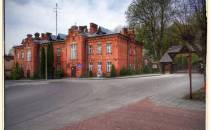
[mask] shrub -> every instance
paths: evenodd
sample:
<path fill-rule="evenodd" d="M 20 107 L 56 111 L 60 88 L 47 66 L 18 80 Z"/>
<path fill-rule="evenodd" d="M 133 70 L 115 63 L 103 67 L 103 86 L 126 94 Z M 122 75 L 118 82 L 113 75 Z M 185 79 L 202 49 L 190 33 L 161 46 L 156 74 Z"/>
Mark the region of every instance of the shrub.
<path fill-rule="evenodd" d="M 40 77 L 38 72 L 34 72 L 33 77 L 32 75 L 31 79 L 40 79 Z"/>
<path fill-rule="evenodd" d="M 93 72 L 90 70 L 88 75 L 89 77 L 93 77 Z"/>
<path fill-rule="evenodd" d="M 116 70 L 114 64 L 112 64 L 111 69 L 111 77 L 116 77 Z"/>
<path fill-rule="evenodd" d="M 120 71 L 120 75 L 123 76 L 129 75 L 128 74 L 128 72 L 126 68 L 124 66 Z"/>
<path fill-rule="evenodd" d="M 64 75 L 64 74 L 62 70 L 57 70 L 55 73 L 55 78 L 59 79 L 65 76 Z"/>
<path fill-rule="evenodd" d="M 17 62 L 13 68 L 12 73 L 12 79 L 16 80 L 20 79 L 24 77 L 23 69 L 20 67 L 18 63 Z"/>
<path fill-rule="evenodd" d="M 138 69 L 134 72 L 136 72 L 136 74 L 141 74 L 142 73 L 142 69 L 138 68 L 140 69 Z"/>
<path fill-rule="evenodd" d="M 145 67 L 144 65 L 142 72 L 145 74 L 152 73 L 152 68 L 150 66 L 146 65 Z"/>

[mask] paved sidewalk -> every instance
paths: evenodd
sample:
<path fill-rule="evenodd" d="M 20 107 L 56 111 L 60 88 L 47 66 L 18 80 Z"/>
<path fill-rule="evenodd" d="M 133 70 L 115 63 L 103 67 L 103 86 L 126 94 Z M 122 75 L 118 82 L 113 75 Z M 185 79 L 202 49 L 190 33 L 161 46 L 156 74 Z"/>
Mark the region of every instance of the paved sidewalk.
<path fill-rule="evenodd" d="M 141 101 L 125 107 L 103 114 L 97 116 L 80 122 L 67 125 L 67 127 L 59 129 L 60 130 L 205 130 L 205 112 L 203 111 L 197 111 L 173 107 L 169 107 L 157 105 L 147 98 Z"/>

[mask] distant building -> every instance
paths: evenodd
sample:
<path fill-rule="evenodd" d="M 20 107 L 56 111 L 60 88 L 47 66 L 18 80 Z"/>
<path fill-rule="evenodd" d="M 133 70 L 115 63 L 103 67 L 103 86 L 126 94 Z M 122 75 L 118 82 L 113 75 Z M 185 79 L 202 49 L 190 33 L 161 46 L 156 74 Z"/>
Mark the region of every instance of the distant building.
<path fill-rule="evenodd" d="M 134 31 L 124 27 L 120 33 L 116 33 L 109 30 L 94 23 L 90 23 L 90 27 L 88 31 L 87 26 L 72 26 L 69 30 L 67 35 L 62 34 L 58 34 L 58 36 L 52 35 L 51 33 L 41 34 L 41 38 L 39 34 L 40 33 L 36 33 L 34 38 L 30 33 L 22 42 L 21 45 L 14 47 L 15 62 L 19 63 L 22 68 L 23 68 L 25 77 L 31 77 L 34 73 L 39 71 L 41 47 L 46 47 L 47 43 L 52 42 L 54 50 L 54 71 L 59 70 L 63 70 L 63 71 L 67 77 L 79 77 L 86 76 L 91 70 L 95 77 L 99 73 L 104 76 L 110 74 L 111 70 L 111 65 L 114 64 L 116 68 L 116 72 L 119 74 L 120 70 L 124 67 L 126 68 L 130 67 L 134 69 L 141 68 L 142 66 L 142 52 L 143 44 L 136 41 Z"/>
<path fill-rule="evenodd" d="M 5 79 L 7 79 L 11 77 L 12 70 L 14 63 L 14 56 L 5 55 L 4 58 L 4 75 Z"/>

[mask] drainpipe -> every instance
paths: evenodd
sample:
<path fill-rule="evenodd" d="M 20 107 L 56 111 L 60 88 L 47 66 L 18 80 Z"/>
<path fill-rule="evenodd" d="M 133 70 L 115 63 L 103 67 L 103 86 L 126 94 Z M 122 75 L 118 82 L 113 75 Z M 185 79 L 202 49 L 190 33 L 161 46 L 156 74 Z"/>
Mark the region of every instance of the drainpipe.
<path fill-rule="evenodd" d="M 86 74 L 88 78 L 89 69 L 88 62 L 88 43 L 85 39 L 86 53 L 85 51 L 86 55 Z"/>
<path fill-rule="evenodd" d="M 130 57 L 129 54 L 129 38 L 127 41 L 127 57 L 128 55 L 127 60 L 128 60 L 127 63 L 127 68 L 129 68 L 130 59 L 129 61 Z"/>

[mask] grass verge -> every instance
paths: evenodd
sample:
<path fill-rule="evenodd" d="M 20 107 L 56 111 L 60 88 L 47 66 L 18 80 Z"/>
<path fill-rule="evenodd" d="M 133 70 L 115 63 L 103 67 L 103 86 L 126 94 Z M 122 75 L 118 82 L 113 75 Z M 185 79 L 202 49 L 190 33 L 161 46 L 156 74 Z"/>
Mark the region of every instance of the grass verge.
<path fill-rule="evenodd" d="M 205 89 L 203 88 L 200 89 L 192 93 L 192 100 L 196 100 L 203 101 L 205 102 L 206 100 L 206 96 Z M 183 98 L 190 100 L 191 100 L 190 97 L 190 95 L 187 95 Z"/>

